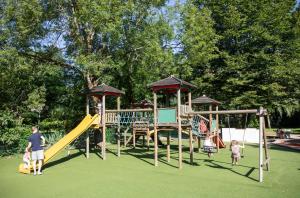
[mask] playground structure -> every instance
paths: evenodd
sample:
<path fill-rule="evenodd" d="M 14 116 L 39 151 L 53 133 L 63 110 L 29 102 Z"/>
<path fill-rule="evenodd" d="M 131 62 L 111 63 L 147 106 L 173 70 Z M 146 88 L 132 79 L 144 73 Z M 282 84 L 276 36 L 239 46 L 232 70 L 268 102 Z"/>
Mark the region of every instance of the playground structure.
<path fill-rule="evenodd" d="M 102 133 L 101 156 L 104 161 L 106 158 L 106 127 L 116 127 L 117 149 L 117 156 L 120 157 L 121 143 L 121 128 L 127 128 L 124 132 L 124 144 L 129 143 L 126 139 L 126 133 L 132 128 L 132 134 L 133 146 L 135 146 L 136 135 L 141 134 L 147 136 L 147 143 L 148 149 L 150 136 L 153 135 L 154 143 L 154 166 L 158 166 L 158 133 L 167 132 L 167 160 L 170 161 L 170 132 L 175 130 L 178 134 L 178 168 L 182 170 L 182 133 L 189 135 L 190 159 L 192 165 L 194 152 L 193 141 L 196 137 L 198 141 L 198 149 L 200 149 L 200 138 L 202 138 L 204 133 L 214 133 L 215 140 L 217 151 L 219 150 L 221 141 L 219 135 L 219 115 L 226 114 L 254 114 L 259 115 L 259 182 L 263 182 L 263 166 L 266 165 L 268 171 L 270 158 L 267 149 L 264 128 L 264 117 L 267 111 L 262 108 L 258 110 L 254 109 L 250 110 L 240 110 L 218 111 L 218 103 L 211 103 L 208 111 L 192 111 L 192 90 L 196 86 L 172 76 L 153 83 L 149 85 L 153 93 L 153 108 L 137 109 L 120 109 L 120 96 L 125 93 L 110 86 L 103 84 L 93 88 L 86 93 L 86 116 L 79 125 L 51 147 L 45 153 L 44 165 L 60 151 L 86 131 L 86 157 L 89 158 L 89 135 L 88 128 L 94 128 L 101 129 Z M 176 93 L 177 103 L 177 107 L 158 108 L 157 101 L 157 94 L 164 94 L 168 95 Z M 109 110 L 106 109 L 106 96 L 112 96 L 117 98 L 117 109 Z M 97 98 L 99 100 L 97 113 L 93 116 L 90 115 L 90 96 Z M 204 123 L 209 125 L 207 132 L 201 131 L 200 123 Z M 188 99 L 187 105 L 182 105 L 182 94 L 186 94 Z M 30 169 L 24 169 L 21 163 L 18 170 L 23 173 L 30 173 Z M 263 141 L 265 146 L 265 154 L 266 160 L 263 162 Z M 215 112 L 212 109 L 212 104 L 216 104 Z M 204 115 L 208 115 L 209 119 L 205 118 Z M 196 98 L 193 103 L 196 104 Z M 215 114 L 215 120 L 212 118 Z"/>

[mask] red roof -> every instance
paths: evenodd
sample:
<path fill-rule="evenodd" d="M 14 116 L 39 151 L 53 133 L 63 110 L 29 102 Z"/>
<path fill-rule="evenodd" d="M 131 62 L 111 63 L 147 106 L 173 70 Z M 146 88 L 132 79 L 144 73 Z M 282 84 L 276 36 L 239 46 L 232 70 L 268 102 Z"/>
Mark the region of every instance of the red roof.
<path fill-rule="evenodd" d="M 208 97 L 204 95 L 202 96 L 192 100 L 192 102 L 191 100 L 192 104 L 211 104 L 218 105 L 222 103 L 218 101 Z"/>
<path fill-rule="evenodd" d="M 197 87 L 192 84 L 180 79 L 172 75 L 171 76 L 153 83 L 148 86 L 154 91 L 164 90 L 167 92 L 174 92 L 178 89 L 179 89 L 180 87 L 181 91 L 186 92 L 190 90 L 188 89 L 195 88 Z"/>
<path fill-rule="evenodd" d="M 97 86 L 89 90 L 88 94 L 93 95 L 105 95 L 120 96 L 121 94 L 125 94 L 124 92 L 120 90 L 110 86 L 103 83 L 99 86 Z"/>

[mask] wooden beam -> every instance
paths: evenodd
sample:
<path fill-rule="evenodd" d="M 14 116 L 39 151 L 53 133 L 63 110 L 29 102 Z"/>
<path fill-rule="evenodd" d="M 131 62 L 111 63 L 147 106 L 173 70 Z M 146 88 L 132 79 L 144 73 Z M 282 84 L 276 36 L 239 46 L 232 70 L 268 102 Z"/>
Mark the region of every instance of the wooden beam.
<path fill-rule="evenodd" d="M 265 132 L 266 127 L 265 118 L 263 120 L 264 124 L 263 125 L 263 138 L 264 144 L 265 158 L 267 163 L 266 164 L 266 168 L 268 172 L 270 169 L 270 165 L 269 160 L 270 162 L 269 158 L 270 159 L 269 155 L 267 142 L 266 131 Z"/>
<path fill-rule="evenodd" d="M 264 125 L 263 121 L 264 117 L 263 109 L 264 108 L 260 107 L 259 112 L 259 165 L 258 163 L 259 167 L 259 182 L 263 182 L 263 150 L 262 146 L 263 136 L 263 123 Z"/>
<path fill-rule="evenodd" d="M 150 108 L 146 108 L 148 109 L 121 109 L 117 110 L 119 109 L 106 110 L 107 113 L 111 113 L 126 112 L 151 112 L 154 110 Z"/>
<path fill-rule="evenodd" d="M 191 91 L 189 91 L 188 96 L 188 101 L 189 111 L 193 110 L 192 109 L 192 104 L 191 99 L 192 101 L 192 96 Z"/>
<path fill-rule="evenodd" d="M 216 126 L 217 140 L 217 152 L 219 152 L 219 114 L 216 114 Z M 218 105 L 216 105 L 216 111 L 218 111 Z"/>
<path fill-rule="evenodd" d="M 170 131 L 168 131 L 167 138 L 167 161 L 170 162 Z"/>
<path fill-rule="evenodd" d="M 86 157 L 88 160 L 89 156 L 89 150 L 90 150 L 89 146 L 90 142 L 89 137 L 89 130 L 87 130 L 86 133 Z M 87 94 L 86 99 L 86 115 L 90 114 L 89 113 L 89 98 Z"/>
<path fill-rule="evenodd" d="M 120 152 L 121 148 L 120 141 L 120 134 L 121 136 L 120 132 L 121 134 L 120 127 L 121 129 L 120 122 L 120 117 L 118 117 L 118 122 L 117 137 L 117 156 L 120 157 Z M 119 112 L 121 103 L 120 97 L 119 95 L 117 98 L 117 109 Z"/>
<path fill-rule="evenodd" d="M 102 148 L 101 146 L 102 150 L 102 156 L 103 160 L 106 160 L 106 127 L 105 112 L 105 95 L 103 95 L 102 98 Z"/>
<path fill-rule="evenodd" d="M 202 115 L 217 114 L 242 114 L 253 113 L 257 114 L 258 112 L 258 110 L 256 109 L 250 109 L 246 110 L 229 110 L 213 111 L 197 111 L 188 113 L 189 115 L 189 116 L 198 114 Z M 264 113 L 266 113 L 266 110 L 264 110 Z"/>
<path fill-rule="evenodd" d="M 179 158 L 178 164 L 178 168 L 181 169 L 182 169 L 182 137 L 181 120 L 180 110 L 181 100 L 181 92 L 179 88 L 177 91 L 177 112 L 178 128 L 178 160 Z"/>
<path fill-rule="evenodd" d="M 157 166 L 158 166 L 158 148 L 157 131 L 157 96 L 156 92 L 153 92 L 154 106 L 154 110 L 153 108 L 154 114 L 154 165 Z"/>
<path fill-rule="evenodd" d="M 200 137 L 197 137 L 198 147 L 198 151 L 196 152 L 200 153 L 201 149 L 201 141 Z"/>
<path fill-rule="evenodd" d="M 210 112 L 209 117 L 209 130 L 211 134 L 212 132 L 212 115 Z M 211 113 L 212 109 L 212 104 L 210 104 L 209 106 L 209 110 Z"/>
<path fill-rule="evenodd" d="M 189 130 L 189 139 L 190 153 L 190 164 L 194 165 L 193 164 L 193 155 L 194 151 L 193 142 L 193 137 L 192 130 Z"/>

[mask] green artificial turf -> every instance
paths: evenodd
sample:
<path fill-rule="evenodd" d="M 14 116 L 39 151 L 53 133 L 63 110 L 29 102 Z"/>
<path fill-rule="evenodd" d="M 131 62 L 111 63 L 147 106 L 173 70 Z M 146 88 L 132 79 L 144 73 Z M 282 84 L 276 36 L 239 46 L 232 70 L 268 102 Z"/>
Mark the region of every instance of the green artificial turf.
<path fill-rule="evenodd" d="M 107 161 L 101 160 L 98 153 L 92 152 L 89 159 L 85 159 L 83 152 L 77 150 L 73 150 L 70 157 L 66 157 L 66 151 L 62 152 L 52 160 L 45 169 L 42 176 L 25 175 L 17 172 L 17 168 L 21 160 L 21 155 L 8 158 L 0 158 L 0 198 L 43 197 L 86 197 L 156 197 L 234 197 L 300 197 L 300 152 L 284 149 L 280 147 L 274 147 L 270 148 L 271 162 L 271 172 L 264 172 L 264 183 L 257 182 L 258 172 L 258 147 L 251 145 L 246 146 L 245 158 L 241 159 L 239 166 L 231 166 L 230 153 L 228 149 L 224 149 L 210 159 L 203 153 L 195 153 L 193 167 L 189 163 L 188 147 L 184 147 L 184 161 L 182 170 L 177 169 L 177 150 L 175 144 L 172 150 L 171 163 L 166 163 L 165 149 L 159 148 L 159 167 L 153 167 L 153 150 L 148 152 L 143 148 L 131 149 L 122 149 L 122 155 L 119 159 L 115 154 L 116 145 L 108 145 Z"/>

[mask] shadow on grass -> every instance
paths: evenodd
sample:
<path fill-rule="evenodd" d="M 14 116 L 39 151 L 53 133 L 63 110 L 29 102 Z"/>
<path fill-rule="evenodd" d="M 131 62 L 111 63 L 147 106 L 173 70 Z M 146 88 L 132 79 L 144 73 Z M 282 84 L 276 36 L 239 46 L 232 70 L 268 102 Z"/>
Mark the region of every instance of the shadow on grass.
<path fill-rule="evenodd" d="M 54 161 L 52 161 L 44 165 L 43 168 L 44 170 L 51 167 L 55 166 L 68 161 L 81 155 L 85 155 L 85 153 L 83 151 L 79 150 L 78 152 L 71 154 L 67 156 L 66 156 Z"/>
<path fill-rule="evenodd" d="M 143 150 L 131 148 L 126 150 L 125 150 L 122 152 L 128 155 L 132 156 L 138 159 L 151 165 L 154 165 L 154 163 L 152 163 L 145 159 L 149 159 L 153 158 L 153 154 L 147 153 L 147 149 Z"/>
<path fill-rule="evenodd" d="M 274 144 L 271 144 L 269 147 L 269 149 L 281 151 L 291 152 L 300 153 L 300 150 L 298 150 L 291 148 L 287 147 Z"/>
<path fill-rule="evenodd" d="M 236 170 L 234 170 L 234 166 L 230 168 L 223 166 L 217 163 L 231 164 L 229 163 L 223 162 L 211 160 L 206 160 L 204 161 L 211 163 L 209 164 L 205 164 L 208 166 L 212 168 L 216 168 L 230 171 L 238 175 L 243 176 L 250 179 L 254 181 L 258 181 L 258 180 L 250 176 L 256 168 L 254 167 L 245 166 L 241 165 L 237 165 L 239 166 L 247 168 L 249 168 L 249 171 L 245 174 L 243 174 L 239 172 Z"/>

